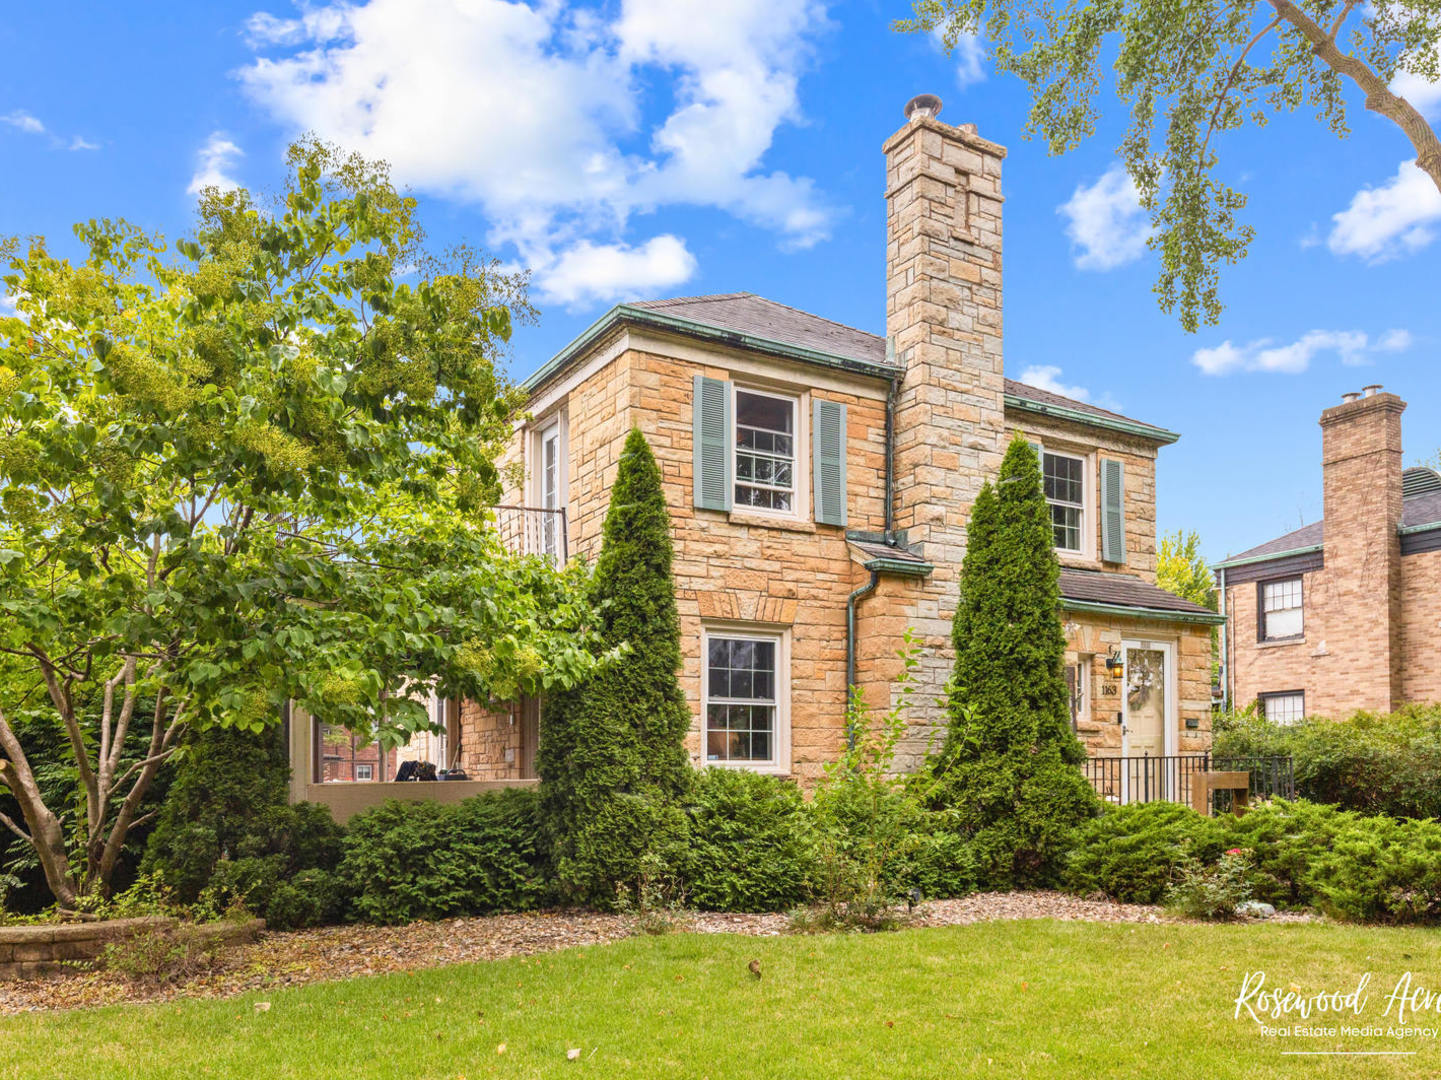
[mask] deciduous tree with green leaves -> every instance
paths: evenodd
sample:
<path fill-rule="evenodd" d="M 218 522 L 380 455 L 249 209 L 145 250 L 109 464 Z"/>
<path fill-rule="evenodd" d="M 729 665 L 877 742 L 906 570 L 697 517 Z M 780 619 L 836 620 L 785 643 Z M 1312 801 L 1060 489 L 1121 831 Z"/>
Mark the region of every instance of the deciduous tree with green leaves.
<path fill-rule="evenodd" d="M 897 24 L 901 30 L 938 32 L 950 49 L 965 35 L 978 35 L 988 41 L 997 70 L 1021 77 L 1033 93 L 1027 131 L 1039 134 L 1052 154 L 1068 152 L 1094 133 L 1102 106 L 1098 100 L 1109 66 L 1114 70 L 1114 90 L 1131 115 L 1118 152 L 1155 227 L 1149 243 L 1162 264 L 1156 288 L 1163 311 L 1176 312 L 1187 331 L 1219 320 L 1218 267 L 1242 259 L 1255 230 L 1239 218 L 1248 198 L 1225 179 L 1220 153 L 1224 134 L 1306 106 L 1338 137 L 1347 134 L 1347 90 L 1361 92 L 1366 108 L 1392 121 L 1416 154 L 1415 164 L 1441 189 L 1441 139 L 1419 111 L 1391 87 L 1401 72 L 1433 81 L 1441 78 L 1441 2 L 1434 0 L 1202 0 L 1184 5 L 1161 0 L 1077 0 L 1060 6 L 1046 0 L 914 0 L 914 17 Z"/>
<path fill-rule="evenodd" d="M 324 719 L 397 746 L 430 721 L 407 691 L 426 683 L 448 696 L 501 697 L 573 684 L 605 658 L 593 646 L 583 572 L 505 553 L 489 511 L 499 493 L 496 457 L 517 401 L 495 365 L 516 313 L 525 315 L 524 281 L 465 251 L 427 258 L 413 200 L 395 191 L 384 167 L 308 142 L 291 149 L 292 176 L 274 205 L 258 206 L 244 191 L 204 193 L 195 233 L 174 248 L 122 221 L 91 221 L 76 228 L 82 257 L 62 259 L 42 241 L 10 246 L 4 283 L 17 308 L 0 326 L 0 774 L 22 812 L 0 824 L 35 846 L 52 894 L 63 907 L 105 892 L 146 793 L 188 726 L 224 725 L 256 732 L 277 721 L 285 699 Z M 84 797 L 74 845 L 67 843 L 61 807 L 50 804 L 7 717 L 39 708 L 60 729 Z M 143 757 L 123 756 L 136 726 L 147 732 Z"/>
<path fill-rule="evenodd" d="M 1161 537 L 1157 557 L 1156 584 L 1178 596 L 1214 611 L 1217 606 L 1216 582 L 1213 573 L 1201 554 L 1199 533 L 1193 531 L 1187 532 L 1179 529 Z"/>

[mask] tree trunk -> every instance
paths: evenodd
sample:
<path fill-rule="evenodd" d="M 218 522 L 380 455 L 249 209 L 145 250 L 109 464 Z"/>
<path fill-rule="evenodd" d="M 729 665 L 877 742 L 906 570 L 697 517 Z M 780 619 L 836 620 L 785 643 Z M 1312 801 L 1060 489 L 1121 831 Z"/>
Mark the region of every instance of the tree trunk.
<path fill-rule="evenodd" d="M 1405 99 L 1391 92 L 1386 83 L 1361 60 L 1340 50 L 1333 38 L 1290 0 L 1270 0 L 1278 15 L 1294 26 L 1311 44 L 1316 55 L 1333 70 L 1349 78 L 1366 93 L 1365 107 L 1390 119 L 1402 129 L 1416 150 L 1418 167 L 1432 179 L 1437 189 L 1441 192 L 1441 140 L 1423 116 Z"/>
<path fill-rule="evenodd" d="M 19 804 L 29 833 L 29 839 L 38 856 L 51 893 L 62 907 L 73 907 L 77 893 L 67 852 L 63 828 L 57 817 L 46 807 L 23 749 L 4 717 L 0 715 L 0 749 L 6 757 L 0 761 L 0 778 Z"/>

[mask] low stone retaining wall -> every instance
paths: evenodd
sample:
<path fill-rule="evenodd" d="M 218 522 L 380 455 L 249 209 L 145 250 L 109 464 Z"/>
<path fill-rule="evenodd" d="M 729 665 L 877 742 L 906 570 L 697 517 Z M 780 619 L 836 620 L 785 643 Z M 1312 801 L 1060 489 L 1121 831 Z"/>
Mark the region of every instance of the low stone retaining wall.
<path fill-rule="evenodd" d="M 106 946 L 143 933 L 174 933 L 182 926 L 177 919 L 163 917 L 142 917 L 129 919 L 0 927 L 0 980 L 36 978 L 80 970 L 102 955 Z M 240 921 L 232 920 L 183 927 L 185 932 L 196 936 L 200 941 L 227 944 L 252 940 L 265 925 L 262 919 Z"/>

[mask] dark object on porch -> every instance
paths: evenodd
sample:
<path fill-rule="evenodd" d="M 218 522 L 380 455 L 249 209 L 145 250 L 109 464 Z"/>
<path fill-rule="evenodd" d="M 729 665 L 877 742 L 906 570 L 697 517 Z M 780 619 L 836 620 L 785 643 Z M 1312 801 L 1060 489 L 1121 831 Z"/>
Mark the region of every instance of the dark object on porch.
<path fill-rule="evenodd" d="M 405 761 L 400 765 L 393 782 L 428 781 L 434 781 L 438 779 L 436 766 L 429 762 Z"/>
<path fill-rule="evenodd" d="M 1192 792 L 1200 774 L 1210 772 L 1249 772 L 1249 797 L 1251 801 L 1274 797 L 1295 798 L 1295 782 L 1291 756 L 1220 756 L 1208 751 L 1194 754 L 1154 756 L 1105 756 L 1088 758 L 1082 765 L 1084 773 L 1104 802 L 1127 804 L 1140 802 L 1167 801 L 1193 805 Z M 1224 812 L 1231 808 L 1230 795 L 1223 791 L 1215 791 L 1210 800 L 1213 811 Z"/>

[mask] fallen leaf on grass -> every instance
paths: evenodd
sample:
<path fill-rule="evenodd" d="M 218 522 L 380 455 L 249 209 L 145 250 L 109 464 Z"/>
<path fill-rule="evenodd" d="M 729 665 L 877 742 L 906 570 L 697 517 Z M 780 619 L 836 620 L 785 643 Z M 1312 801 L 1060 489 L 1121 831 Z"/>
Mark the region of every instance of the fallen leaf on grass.
<path fill-rule="evenodd" d="M 271 1006 L 271 1003 L 267 1001 L 263 1001 L 254 1003 L 254 1008 L 256 1012 L 268 1012 Z"/>
<path fill-rule="evenodd" d="M 580 1048 L 572 1048 L 567 1050 L 566 1055 L 567 1059 L 573 1061 L 578 1059 L 582 1052 Z"/>

